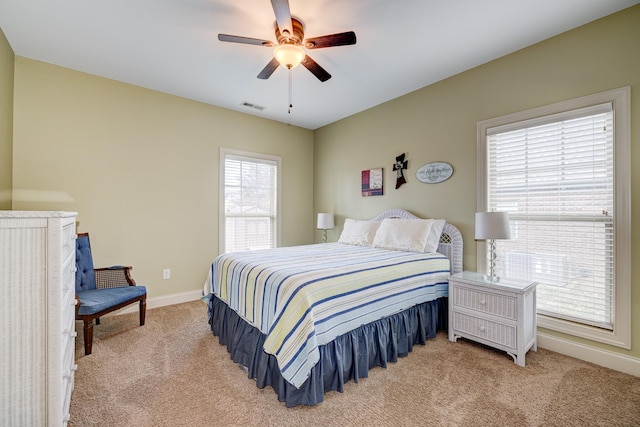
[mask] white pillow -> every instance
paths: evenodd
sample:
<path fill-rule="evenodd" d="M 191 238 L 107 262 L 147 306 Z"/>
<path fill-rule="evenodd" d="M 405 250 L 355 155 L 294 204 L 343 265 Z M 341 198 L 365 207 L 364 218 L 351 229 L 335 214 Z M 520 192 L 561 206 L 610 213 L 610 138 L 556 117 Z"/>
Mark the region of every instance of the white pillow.
<path fill-rule="evenodd" d="M 426 246 L 433 223 L 433 220 L 415 219 L 402 219 L 388 218 L 383 220 L 375 235 L 373 242 L 373 246 L 385 249 L 399 250 L 413 252 L 425 252 Z"/>
<path fill-rule="evenodd" d="M 425 247 L 424 252 L 436 252 L 439 244 L 441 235 L 446 221 L 439 219 L 431 219 L 426 221 L 432 221 L 432 223 L 427 240 Z"/>
<path fill-rule="evenodd" d="M 380 225 L 380 222 L 374 221 L 369 221 L 357 220 L 346 218 L 344 225 L 343 230 L 338 241 L 339 243 L 362 246 L 371 246 L 377 230 Z"/>

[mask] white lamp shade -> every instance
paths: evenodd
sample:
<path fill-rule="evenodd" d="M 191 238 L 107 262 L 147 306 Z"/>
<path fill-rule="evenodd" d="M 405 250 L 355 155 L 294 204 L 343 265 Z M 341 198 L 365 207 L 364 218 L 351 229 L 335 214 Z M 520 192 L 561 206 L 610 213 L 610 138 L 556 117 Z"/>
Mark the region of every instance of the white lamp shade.
<path fill-rule="evenodd" d="M 478 240 L 503 239 L 510 239 L 511 237 L 508 213 L 506 212 L 477 212 L 475 215 L 475 239 Z"/>
<path fill-rule="evenodd" d="M 332 213 L 318 213 L 317 220 L 317 229 L 321 229 L 325 230 L 328 229 L 332 229 L 335 227 L 334 222 L 334 217 Z"/>

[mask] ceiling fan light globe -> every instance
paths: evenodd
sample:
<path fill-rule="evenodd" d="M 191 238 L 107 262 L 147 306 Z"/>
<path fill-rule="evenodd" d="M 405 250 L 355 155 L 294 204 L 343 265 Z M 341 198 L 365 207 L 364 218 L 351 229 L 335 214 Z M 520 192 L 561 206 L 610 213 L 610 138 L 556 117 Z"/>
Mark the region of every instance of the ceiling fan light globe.
<path fill-rule="evenodd" d="M 285 67 L 289 69 L 295 68 L 297 66 L 303 61 L 306 55 L 303 49 L 299 46 L 291 44 L 281 44 L 275 48 L 273 54 L 280 64 Z"/>

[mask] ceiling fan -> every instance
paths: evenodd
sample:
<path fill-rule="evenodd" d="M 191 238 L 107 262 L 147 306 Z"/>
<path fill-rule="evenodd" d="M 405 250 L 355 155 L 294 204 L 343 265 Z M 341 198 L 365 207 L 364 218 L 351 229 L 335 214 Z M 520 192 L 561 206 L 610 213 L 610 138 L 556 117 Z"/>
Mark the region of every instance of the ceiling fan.
<path fill-rule="evenodd" d="M 314 49 L 356 44 L 356 34 L 352 31 L 304 39 L 304 25 L 300 20 L 291 17 L 288 0 L 271 0 L 276 19 L 275 33 L 277 45 L 272 41 L 225 34 L 218 34 L 218 40 L 225 42 L 230 42 L 270 47 L 274 47 L 274 57 L 256 77 L 267 80 L 279 66 L 283 66 L 289 70 L 301 64 L 322 82 L 332 78 L 330 74 L 310 57 L 305 52 L 303 48 Z"/>

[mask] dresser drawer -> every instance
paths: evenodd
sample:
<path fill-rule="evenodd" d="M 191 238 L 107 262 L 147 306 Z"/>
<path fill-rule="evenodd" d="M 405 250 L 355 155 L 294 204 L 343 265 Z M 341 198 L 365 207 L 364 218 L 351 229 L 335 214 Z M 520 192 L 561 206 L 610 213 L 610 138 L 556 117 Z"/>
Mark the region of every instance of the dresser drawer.
<path fill-rule="evenodd" d="M 75 349 L 74 340 L 72 340 L 67 352 L 63 357 L 63 373 L 61 394 L 62 398 L 63 410 L 62 417 L 63 415 L 63 427 L 68 423 L 70 416 L 69 410 L 71 397 L 74 386 L 74 379 L 77 366 L 74 362 L 74 353 Z"/>
<path fill-rule="evenodd" d="M 517 320 L 517 299 L 512 296 L 508 296 L 460 286 L 454 284 L 451 297 L 453 305 L 483 312 L 515 321 Z"/>
<path fill-rule="evenodd" d="M 63 316 L 65 312 L 70 311 L 74 312 L 75 317 L 75 291 L 74 287 L 69 286 L 68 288 L 64 290 L 61 299 L 62 305 L 61 307 Z"/>
<path fill-rule="evenodd" d="M 63 350 L 63 354 L 61 354 L 62 360 L 62 374 L 64 378 L 68 379 L 74 377 L 74 373 L 78 366 L 75 363 L 75 338 L 72 337 L 68 342 L 66 346 Z"/>
<path fill-rule="evenodd" d="M 62 346 L 63 352 L 69 346 L 74 347 L 74 343 L 77 333 L 75 330 L 75 306 L 73 306 L 74 299 L 72 298 L 68 304 L 68 309 L 63 310 L 62 315 Z"/>
<path fill-rule="evenodd" d="M 75 260 L 75 256 L 69 256 L 64 262 L 62 268 L 62 292 L 64 296 L 68 292 L 75 292 L 75 273 L 76 269 Z"/>
<path fill-rule="evenodd" d="M 61 251 L 62 259 L 64 260 L 71 254 L 75 251 L 75 241 L 76 237 L 75 228 L 75 223 L 71 223 L 66 225 L 62 228 L 62 246 Z"/>
<path fill-rule="evenodd" d="M 463 313 L 455 312 L 452 319 L 454 331 L 457 331 L 501 345 L 514 349 L 517 347 L 517 331 L 516 326 L 507 325 Z"/>

